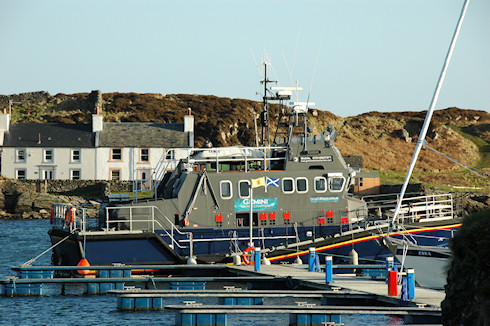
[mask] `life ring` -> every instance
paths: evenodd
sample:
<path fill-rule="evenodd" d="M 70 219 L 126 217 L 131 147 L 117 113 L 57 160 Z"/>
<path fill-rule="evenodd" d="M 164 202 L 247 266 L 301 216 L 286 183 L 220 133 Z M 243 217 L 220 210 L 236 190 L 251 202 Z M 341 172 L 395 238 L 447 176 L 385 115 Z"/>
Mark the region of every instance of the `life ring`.
<path fill-rule="evenodd" d="M 183 220 L 183 225 L 186 227 L 190 226 L 189 225 L 189 220 L 186 216 Z"/>
<path fill-rule="evenodd" d="M 75 208 L 71 207 L 70 207 L 66 209 L 65 214 L 65 223 L 68 227 L 70 225 L 74 222 L 75 212 Z"/>
<path fill-rule="evenodd" d="M 51 206 L 50 211 L 50 223 L 53 224 L 53 222 L 54 208 L 55 207 Z"/>
<path fill-rule="evenodd" d="M 249 247 L 245 249 L 242 255 L 243 260 L 245 264 L 249 265 L 253 265 L 254 263 L 254 258 L 253 254 L 249 254 L 250 251 L 255 251 L 255 247 Z M 250 255 L 250 260 L 249 258 Z"/>

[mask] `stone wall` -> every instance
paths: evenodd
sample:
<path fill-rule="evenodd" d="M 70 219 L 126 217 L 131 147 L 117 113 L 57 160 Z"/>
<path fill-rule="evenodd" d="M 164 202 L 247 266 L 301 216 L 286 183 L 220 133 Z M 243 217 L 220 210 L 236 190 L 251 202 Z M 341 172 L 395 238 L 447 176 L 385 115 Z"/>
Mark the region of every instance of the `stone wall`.
<path fill-rule="evenodd" d="M 93 194 L 99 192 L 101 199 L 107 198 L 111 192 L 132 192 L 132 181 L 122 181 L 90 180 L 0 180 L 0 191 L 4 193 L 12 193 L 19 187 L 27 191 L 42 193 L 58 194 L 62 193 L 77 192 L 83 193 L 84 192 Z"/>
<path fill-rule="evenodd" d="M 91 204 L 93 206 L 99 206 L 101 201 L 106 200 L 111 192 L 132 192 L 132 181 L 103 181 L 81 180 L 0 180 L 0 218 L 45 218 L 49 217 L 49 209 L 53 203 Z"/>

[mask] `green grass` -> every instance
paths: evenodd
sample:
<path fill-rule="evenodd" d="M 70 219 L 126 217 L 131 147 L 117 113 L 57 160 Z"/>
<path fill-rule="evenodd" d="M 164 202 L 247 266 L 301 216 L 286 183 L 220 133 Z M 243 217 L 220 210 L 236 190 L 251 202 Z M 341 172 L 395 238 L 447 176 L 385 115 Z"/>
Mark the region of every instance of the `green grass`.
<path fill-rule="evenodd" d="M 487 180 L 476 175 L 464 169 L 460 170 L 444 172 L 414 172 L 410 179 L 410 183 L 421 183 L 429 190 L 449 192 L 455 192 L 468 191 L 480 193 L 490 193 L 490 185 Z M 397 171 L 383 170 L 381 171 L 377 171 L 380 176 L 380 180 L 381 184 L 403 184 L 407 171 Z M 435 181 L 424 181 L 424 179 L 431 179 Z M 459 188 L 461 187 L 468 187 L 466 188 Z"/>
<path fill-rule="evenodd" d="M 149 191 L 145 191 L 147 192 L 138 192 L 137 195 L 138 200 L 147 199 L 151 198 L 152 197 L 152 193 Z M 111 192 L 114 194 L 118 193 L 127 194 L 129 195 L 130 200 L 133 200 L 133 192 Z"/>
<path fill-rule="evenodd" d="M 454 125 L 450 125 L 449 127 L 460 134 L 465 138 L 469 140 L 475 144 L 479 150 L 481 157 L 480 161 L 477 163 L 476 168 L 481 169 L 486 168 L 490 168 L 490 142 L 480 137 L 475 136 L 465 131 L 465 127 L 462 127 Z"/>

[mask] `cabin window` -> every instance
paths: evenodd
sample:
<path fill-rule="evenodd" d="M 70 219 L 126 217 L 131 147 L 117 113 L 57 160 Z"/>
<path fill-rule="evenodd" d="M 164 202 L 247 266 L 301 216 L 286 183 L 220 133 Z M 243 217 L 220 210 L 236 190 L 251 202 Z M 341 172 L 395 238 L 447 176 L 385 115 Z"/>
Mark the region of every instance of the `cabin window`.
<path fill-rule="evenodd" d="M 327 191 L 327 181 L 325 177 L 315 177 L 314 180 L 314 186 L 315 192 L 322 193 Z"/>
<path fill-rule="evenodd" d="M 17 169 L 16 172 L 16 179 L 26 179 L 26 169 Z"/>
<path fill-rule="evenodd" d="M 292 178 L 283 178 L 282 181 L 282 189 L 283 193 L 285 193 L 289 194 L 294 192 L 294 179 Z"/>
<path fill-rule="evenodd" d="M 80 149 L 72 149 L 71 152 L 71 162 L 79 163 L 80 161 Z"/>
<path fill-rule="evenodd" d="M 16 162 L 26 162 L 26 149 L 16 149 Z"/>
<path fill-rule="evenodd" d="M 149 162 L 149 149 L 147 148 L 141 148 L 140 151 L 140 162 Z"/>
<path fill-rule="evenodd" d="M 324 170 L 324 166 L 320 165 L 312 165 L 314 166 L 310 166 L 309 169 L 310 170 Z"/>
<path fill-rule="evenodd" d="M 299 193 L 306 193 L 308 190 L 308 183 L 307 178 L 301 177 L 300 178 L 296 178 L 296 191 Z"/>
<path fill-rule="evenodd" d="M 226 180 L 220 182 L 220 195 L 222 199 L 228 199 L 232 198 L 233 195 L 232 190 L 232 185 L 231 181 Z"/>
<path fill-rule="evenodd" d="M 249 198 L 250 196 L 250 181 L 246 180 L 243 180 L 239 181 L 239 197 L 242 198 Z"/>
<path fill-rule="evenodd" d="M 329 180 L 329 187 L 330 191 L 334 192 L 338 192 L 342 191 L 345 180 L 346 179 L 342 176 L 337 177 L 337 176 L 335 177 L 330 177 Z"/>

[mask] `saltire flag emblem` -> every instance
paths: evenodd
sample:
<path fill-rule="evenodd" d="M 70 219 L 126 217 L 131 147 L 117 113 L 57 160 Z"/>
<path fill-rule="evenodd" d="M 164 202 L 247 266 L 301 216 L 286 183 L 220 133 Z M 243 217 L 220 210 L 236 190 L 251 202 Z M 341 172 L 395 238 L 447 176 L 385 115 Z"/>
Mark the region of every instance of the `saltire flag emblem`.
<path fill-rule="evenodd" d="M 269 186 L 279 187 L 279 180 L 278 178 L 274 178 L 266 177 L 266 185 Z"/>
<path fill-rule="evenodd" d="M 251 183 L 253 189 L 254 188 L 265 186 L 265 178 L 263 177 L 255 179 L 251 179 Z"/>

